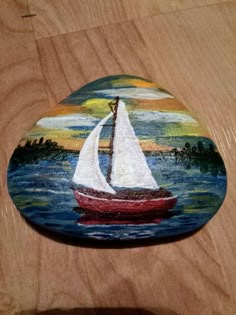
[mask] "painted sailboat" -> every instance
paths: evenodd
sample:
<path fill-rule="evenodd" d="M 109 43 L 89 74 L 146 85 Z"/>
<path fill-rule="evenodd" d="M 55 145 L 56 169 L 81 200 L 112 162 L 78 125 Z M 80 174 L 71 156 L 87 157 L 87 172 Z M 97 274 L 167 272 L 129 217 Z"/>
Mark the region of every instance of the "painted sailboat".
<path fill-rule="evenodd" d="M 80 208 L 90 213 L 107 214 L 124 214 L 129 215 L 146 214 L 167 211 L 173 208 L 177 201 L 177 197 L 173 196 L 171 192 L 159 187 L 151 172 L 129 119 L 125 103 L 116 96 L 115 101 L 109 103 L 111 111 L 107 116 L 100 121 L 88 136 L 80 152 L 78 161 L 72 181 L 77 185 L 74 189 L 74 194 Z M 102 129 L 111 126 L 112 128 L 109 150 L 110 154 L 110 163 L 107 173 L 107 178 L 102 172 L 99 163 L 99 158 L 98 154 L 99 146 L 99 140 Z M 112 119 L 112 124 L 108 124 L 109 119 Z"/>

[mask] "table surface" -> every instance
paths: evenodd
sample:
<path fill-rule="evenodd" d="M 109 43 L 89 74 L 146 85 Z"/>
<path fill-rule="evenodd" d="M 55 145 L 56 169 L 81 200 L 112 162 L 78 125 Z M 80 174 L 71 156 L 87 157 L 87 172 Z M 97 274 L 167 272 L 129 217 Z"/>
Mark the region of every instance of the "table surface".
<path fill-rule="evenodd" d="M 236 314 L 236 175 L 236 102 L 236 1 L 205 0 L 9 0 L 0 0 L 0 184 L 0 314 L 145 314 Z M 45 112 L 56 106 L 59 101 L 84 84 L 103 76 L 123 73 L 144 77 L 160 84 L 177 97 L 209 131 L 225 162 L 228 178 L 227 196 L 220 211 L 206 226 L 192 236 L 175 242 L 129 248 L 95 248 L 63 243 L 40 233 L 26 223 L 15 208 L 7 191 L 7 166 L 12 153 L 21 137 Z"/>

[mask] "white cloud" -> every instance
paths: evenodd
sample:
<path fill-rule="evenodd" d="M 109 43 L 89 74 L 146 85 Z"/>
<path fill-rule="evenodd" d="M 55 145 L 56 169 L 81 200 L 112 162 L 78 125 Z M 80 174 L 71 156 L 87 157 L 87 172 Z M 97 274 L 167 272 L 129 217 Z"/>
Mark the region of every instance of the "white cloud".
<path fill-rule="evenodd" d="M 157 122 L 176 123 L 185 123 L 198 124 L 198 122 L 193 118 L 190 115 L 182 113 L 175 113 L 156 111 L 143 111 L 139 110 L 133 112 L 133 115 L 139 120 L 147 122 L 151 122 L 155 121 Z"/>
<path fill-rule="evenodd" d="M 118 96 L 121 98 L 142 99 L 153 100 L 157 100 L 167 98 L 174 98 L 173 96 L 158 89 L 142 88 L 117 88 L 115 89 L 109 89 L 94 91 L 94 93 L 99 94 L 103 94 L 107 96 L 111 96 L 114 97 Z"/>
<path fill-rule="evenodd" d="M 92 127 L 96 125 L 96 124 L 99 120 L 90 116 L 83 115 L 79 114 L 71 114 L 69 115 L 58 116 L 52 117 L 47 117 L 40 119 L 37 123 L 37 125 L 50 129 L 67 129 L 70 127 L 75 126 L 88 127 Z"/>

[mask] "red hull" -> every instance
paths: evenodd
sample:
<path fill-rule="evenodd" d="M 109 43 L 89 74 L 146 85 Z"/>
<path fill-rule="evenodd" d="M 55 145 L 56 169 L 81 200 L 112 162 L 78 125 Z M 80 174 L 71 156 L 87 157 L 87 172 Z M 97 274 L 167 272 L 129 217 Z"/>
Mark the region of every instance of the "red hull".
<path fill-rule="evenodd" d="M 74 189 L 75 197 L 79 205 L 82 209 L 91 211 L 97 213 L 123 213 L 127 214 L 144 213 L 149 213 L 167 211 L 173 208 L 177 201 L 177 197 L 173 196 L 164 198 L 150 199 L 137 200 L 113 199 L 108 199 L 87 195 L 82 193 Z"/>

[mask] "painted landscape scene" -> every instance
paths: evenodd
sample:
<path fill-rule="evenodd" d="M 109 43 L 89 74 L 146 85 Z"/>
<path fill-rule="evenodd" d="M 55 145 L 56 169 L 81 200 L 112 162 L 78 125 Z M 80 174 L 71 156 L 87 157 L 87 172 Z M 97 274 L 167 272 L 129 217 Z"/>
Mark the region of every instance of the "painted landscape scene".
<path fill-rule="evenodd" d="M 217 148 L 207 133 L 190 113 L 175 97 L 153 82 L 134 76 L 120 75 L 102 78 L 86 85 L 71 94 L 35 124 L 29 132 L 24 136 L 12 155 L 8 170 L 8 189 L 14 203 L 24 217 L 29 221 L 48 230 L 80 239 L 115 240 L 154 239 L 182 235 L 196 230 L 209 221 L 219 209 L 225 197 L 227 183 L 225 167 Z"/>

